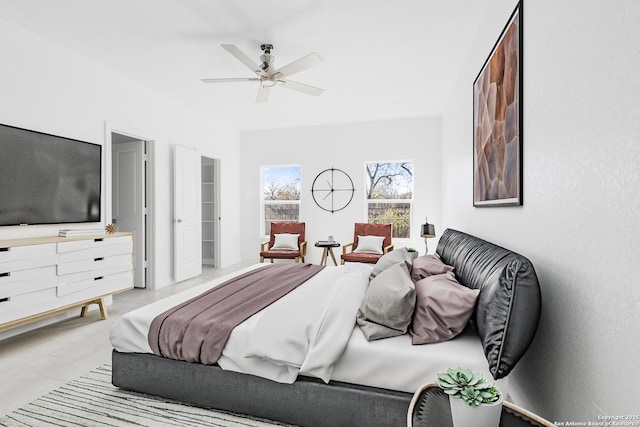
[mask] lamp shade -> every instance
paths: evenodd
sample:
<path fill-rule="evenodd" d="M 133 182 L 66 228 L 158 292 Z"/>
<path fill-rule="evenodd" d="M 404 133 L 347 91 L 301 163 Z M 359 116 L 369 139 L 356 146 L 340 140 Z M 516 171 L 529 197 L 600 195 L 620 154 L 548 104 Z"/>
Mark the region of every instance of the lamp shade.
<path fill-rule="evenodd" d="M 426 223 L 421 225 L 421 236 L 424 237 L 428 236 L 431 237 L 435 237 L 436 234 L 434 225 L 427 222 Z"/>

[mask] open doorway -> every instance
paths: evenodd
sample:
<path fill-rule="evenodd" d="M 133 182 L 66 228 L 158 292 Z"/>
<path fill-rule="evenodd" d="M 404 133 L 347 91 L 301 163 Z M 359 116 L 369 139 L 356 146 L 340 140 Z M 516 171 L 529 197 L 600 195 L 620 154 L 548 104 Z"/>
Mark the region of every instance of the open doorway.
<path fill-rule="evenodd" d="M 203 270 L 210 268 L 219 268 L 220 264 L 219 237 L 220 212 L 219 199 L 219 159 L 212 158 L 201 155 L 201 181 L 202 189 L 201 193 L 202 213 L 202 258 Z"/>
<path fill-rule="evenodd" d="M 220 212 L 219 193 L 220 185 L 219 160 L 204 155 L 193 149 L 176 145 L 174 149 L 174 281 L 179 282 L 200 275 L 209 270 L 218 268 L 220 264 L 219 237 Z"/>
<path fill-rule="evenodd" d="M 150 254 L 153 247 L 152 234 L 147 231 L 152 230 L 150 213 L 151 177 L 151 157 L 149 153 L 151 149 L 151 142 L 137 136 L 121 133 L 112 129 L 110 133 L 111 141 L 111 189 L 112 199 L 110 216 L 111 222 L 118 227 L 118 231 L 134 233 L 134 285 L 138 288 L 153 287 Z"/>

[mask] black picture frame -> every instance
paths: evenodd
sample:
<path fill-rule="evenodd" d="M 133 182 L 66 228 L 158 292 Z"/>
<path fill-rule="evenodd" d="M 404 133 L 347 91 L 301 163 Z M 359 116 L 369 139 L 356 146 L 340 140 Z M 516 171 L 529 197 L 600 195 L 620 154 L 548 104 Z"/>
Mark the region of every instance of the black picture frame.
<path fill-rule="evenodd" d="M 473 207 L 508 206 L 521 206 L 523 202 L 523 40 L 523 20 L 522 1 L 519 1 L 473 83 Z"/>

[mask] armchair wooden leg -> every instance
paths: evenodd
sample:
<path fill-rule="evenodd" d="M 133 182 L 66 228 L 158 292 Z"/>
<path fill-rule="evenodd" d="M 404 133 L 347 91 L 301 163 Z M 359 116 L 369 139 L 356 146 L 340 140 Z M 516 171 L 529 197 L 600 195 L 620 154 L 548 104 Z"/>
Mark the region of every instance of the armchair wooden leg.
<path fill-rule="evenodd" d="M 260 256 L 260 263 L 263 263 L 264 261 L 264 257 L 262 256 Z"/>

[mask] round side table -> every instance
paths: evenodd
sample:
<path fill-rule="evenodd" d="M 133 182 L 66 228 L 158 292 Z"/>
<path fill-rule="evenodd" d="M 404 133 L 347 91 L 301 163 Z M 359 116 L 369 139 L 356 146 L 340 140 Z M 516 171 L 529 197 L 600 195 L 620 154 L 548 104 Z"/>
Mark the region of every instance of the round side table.
<path fill-rule="evenodd" d="M 340 247 L 340 243 L 336 242 L 324 241 L 319 241 L 315 243 L 315 247 L 323 248 L 323 252 L 320 265 L 327 265 L 327 260 L 329 254 L 335 265 L 338 266 L 337 261 L 333 252 L 333 248 Z"/>

